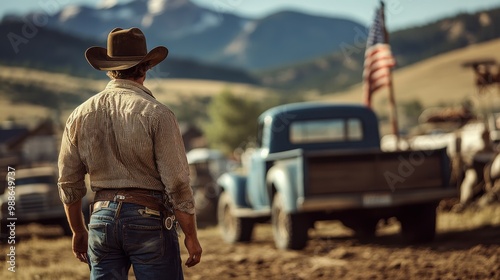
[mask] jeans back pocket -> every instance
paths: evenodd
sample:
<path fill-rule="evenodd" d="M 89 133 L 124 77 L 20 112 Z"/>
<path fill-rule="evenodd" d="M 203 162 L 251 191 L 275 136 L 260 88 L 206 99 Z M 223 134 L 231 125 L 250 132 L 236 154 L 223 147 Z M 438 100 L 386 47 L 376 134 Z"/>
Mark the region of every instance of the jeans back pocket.
<path fill-rule="evenodd" d="M 152 262 L 162 257 L 165 251 L 163 230 L 163 226 L 160 218 L 150 217 L 141 217 L 137 219 L 129 220 L 124 226 L 124 247 L 133 262 L 148 263 Z"/>
<path fill-rule="evenodd" d="M 111 226 L 107 223 L 100 222 L 94 223 L 91 222 L 89 225 L 89 245 L 88 254 L 91 262 L 95 264 L 99 263 L 109 252 L 108 239 L 108 227 Z"/>

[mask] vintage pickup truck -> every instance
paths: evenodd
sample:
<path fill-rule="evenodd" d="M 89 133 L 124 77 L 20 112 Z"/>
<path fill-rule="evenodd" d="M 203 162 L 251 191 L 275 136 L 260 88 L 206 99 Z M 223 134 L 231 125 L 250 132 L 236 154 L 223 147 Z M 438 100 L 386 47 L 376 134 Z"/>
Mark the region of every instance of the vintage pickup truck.
<path fill-rule="evenodd" d="M 361 237 L 374 237 L 379 220 L 395 217 L 400 221 L 403 236 L 410 242 L 425 242 L 434 239 L 436 226 L 436 207 L 441 199 L 457 196 L 457 190 L 449 184 L 449 161 L 445 149 L 410 151 L 382 152 L 380 148 L 380 140 L 377 117 L 372 110 L 362 106 L 316 103 L 299 103 L 275 107 L 264 112 L 259 118 L 258 148 L 251 153 L 247 173 L 224 173 L 218 180 L 221 192 L 218 204 L 218 222 L 226 243 L 247 242 L 251 240 L 254 224 L 271 220 L 275 244 L 278 249 L 303 249 L 307 243 L 309 229 L 314 227 L 314 222 L 322 220 L 339 220 Z"/>
<path fill-rule="evenodd" d="M 0 185 L 0 219 L 2 223 L 0 230 L 0 240 L 7 238 L 9 233 L 4 226 L 14 220 L 16 225 L 32 223 L 37 223 L 49 225 L 60 225 L 63 231 L 64 235 L 71 236 L 72 232 L 67 220 L 63 205 L 59 197 L 59 193 L 57 187 L 57 180 L 58 172 L 57 167 L 52 165 L 28 168 L 9 169 L 10 173 L 7 177 L 4 184 Z M 93 199 L 93 194 L 88 185 L 87 195 L 82 200 L 82 209 L 86 221 L 89 221 L 88 208 L 89 204 Z"/>

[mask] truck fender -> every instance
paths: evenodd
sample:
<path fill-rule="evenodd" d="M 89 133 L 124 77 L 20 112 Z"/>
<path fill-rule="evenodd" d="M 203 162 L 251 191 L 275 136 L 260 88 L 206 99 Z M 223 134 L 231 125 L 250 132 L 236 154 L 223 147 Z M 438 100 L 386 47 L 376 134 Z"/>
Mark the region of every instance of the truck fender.
<path fill-rule="evenodd" d="M 233 173 L 226 173 L 221 175 L 217 181 L 217 183 L 220 187 L 222 191 L 229 193 L 230 196 L 235 204 L 236 207 L 241 208 L 249 208 L 250 206 L 246 199 L 246 189 L 247 177 Z"/>
<path fill-rule="evenodd" d="M 284 200 L 284 210 L 288 213 L 292 213 L 297 212 L 297 200 L 298 196 L 297 177 L 298 167 L 294 164 L 279 164 L 272 167 L 269 171 L 266 179 L 269 193 L 270 200 L 272 201 L 274 192 L 279 192 Z"/>
<path fill-rule="evenodd" d="M 491 164 L 490 174 L 490 178 L 487 179 L 495 180 L 499 178 L 500 178 L 500 155 L 496 155 Z"/>

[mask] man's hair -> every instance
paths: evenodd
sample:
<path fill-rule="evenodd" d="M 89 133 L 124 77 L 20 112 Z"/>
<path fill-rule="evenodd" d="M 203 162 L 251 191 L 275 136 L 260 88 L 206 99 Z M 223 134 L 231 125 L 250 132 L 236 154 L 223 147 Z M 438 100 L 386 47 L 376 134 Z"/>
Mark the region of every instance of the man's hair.
<path fill-rule="evenodd" d="M 149 69 L 150 69 L 150 65 L 148 61 L 143 63 L 139 64 L 131 68 L 123 70 L 113 70 L 107 71 L 107 76 L 111 78 L 112 79 L 138 79 L 144 76 Z"/>

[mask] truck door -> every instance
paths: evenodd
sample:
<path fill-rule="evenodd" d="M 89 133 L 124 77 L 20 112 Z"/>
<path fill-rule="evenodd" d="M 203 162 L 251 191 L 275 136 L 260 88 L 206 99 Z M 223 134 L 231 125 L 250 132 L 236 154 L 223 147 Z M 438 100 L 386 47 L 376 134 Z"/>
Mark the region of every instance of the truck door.
<path fill-rule="evenodd" d="M 247 192 L 249 201 L 254 209 L 270 208 L 270 200 L 268 196 L 266 184 L 267 163 L 266 159 L 269 152 L 270 130 L 270 120 L 266 118 L 264 121 L 259 123 L 257 141 L 259 148 L 254 151 L 251 156 L 247 184 Z"/>
<path fill-rule="evenodd" d="M 270 206 L 269 200 L 267 192 L 265 179 L 266 177 L 266 162 L 265 157 L 267 156 L 262 153 L 263 149 L 257 149 L 251 156 L 250 160 L 250 164 L 247 185 L 248 198 L 251 205 L 256 209 L 260 209 L 265 208 Z"/>

